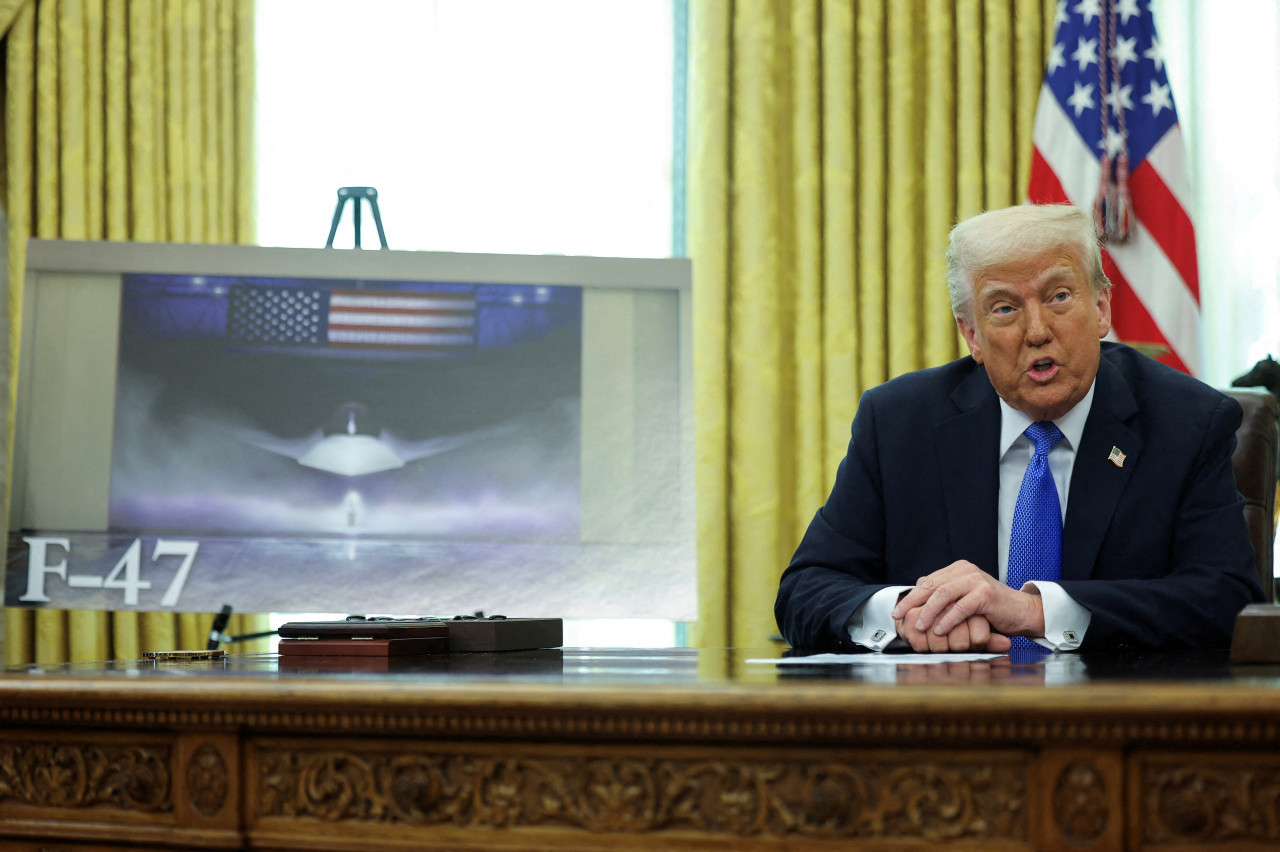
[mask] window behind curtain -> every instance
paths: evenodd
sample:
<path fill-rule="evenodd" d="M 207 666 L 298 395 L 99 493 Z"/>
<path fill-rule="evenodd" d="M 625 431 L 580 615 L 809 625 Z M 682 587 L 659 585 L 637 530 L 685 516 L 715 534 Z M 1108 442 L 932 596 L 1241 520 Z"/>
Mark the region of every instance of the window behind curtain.
<path fill-rule="evenodd" d="M 1274 0 L 1234 0 L 1229 4 L 1211 4 L 1185 0 L 1158 0 L 1153 6 L 1187 148 L 1195 203 L 1193 214 L 1199 259 L 1206 381 L 1221 388 L 1269 353 L 1280 358 L 1280 13 Z"/>
<path fill-rule="evenodd" d="M 268 246 L 323 247 L 341 186 L 374 185 L 391 249 L 651 257 L 670 256 L 672 243 L 673 3 L 658 0 L 364 0 L 258 0 L 258 242 Z M 353 244 L 349 204 L 334 243 L 339 249 Z M 363 216 L 362 247 L 379 247 L 372 220 Z"/>

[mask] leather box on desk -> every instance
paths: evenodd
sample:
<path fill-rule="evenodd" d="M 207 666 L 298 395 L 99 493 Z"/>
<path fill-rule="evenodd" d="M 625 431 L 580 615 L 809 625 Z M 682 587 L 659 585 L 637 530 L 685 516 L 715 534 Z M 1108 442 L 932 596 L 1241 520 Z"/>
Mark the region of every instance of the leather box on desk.
<path fill-rule="evenodd" d="M 438 619 L 392 620 L 362 620 L 323 622 L 288 622 L 279 628 L 280 642 L 277 650 L 281 656 L 349 656 L 376 657 L 433 654 L 448 651 L 450 629 L 447 623 Z"/>
<path fill-rule="evenodd" d="M 457 652 L 489 652 L 559 648 L 563 643 L 563 620 L 559 618 L 477 618 L 449 620 L 449 650 Z"/>
<path fill-rule="evenodd" d="M 278 653 L 282 656 L 354 656 L 383 657 L 442 653 L 448 649 L 448 637 L 427 637 L 384 639 L 280 639 Z"/>
<path fill-rule="evenodd" d="M 1280 662 L 1280 606 L 1272 604 L 1252 604 L 1247 606 L 1237 615 L 1229 658 L 1232 663 L 1245 662 L 1270 663 Z"/>
<path fill-rule="evenodd" d="M 445 637 L 450 635 L 449 623 L 439 619 L 362 619 L 313 622 L 287 622 L 279 628 L 278 633 L 281 639 L 294 639 L 315 640 L 324 639 L 347 640 L 395 639 Z"/>

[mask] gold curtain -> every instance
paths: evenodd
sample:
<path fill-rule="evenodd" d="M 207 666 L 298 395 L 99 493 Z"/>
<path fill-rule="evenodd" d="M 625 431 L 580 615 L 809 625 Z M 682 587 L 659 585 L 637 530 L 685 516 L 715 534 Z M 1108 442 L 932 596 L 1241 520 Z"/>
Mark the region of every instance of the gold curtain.
<path fill-rule="evenodd" d="M 699 620 L 696 642 L 705 646 L 761 647 L 776 633 L 773 605 L 779 575 L 827 492 L 847 447 L 850 424 L 861 392 L 901 373 L 950 361 L 964 353 L 946 297 L 944 255 L 948 230 L 960 218 L 1022 200 L 1029 170 L 1032 121 L 1054 23 L 1054 0 L 693 0 L 691 8 L 690 243 L 694 266 L 695 355 L 698 503 Z"/>
<path fill-rule="evenodd" d="M 253 0 L 0 0 L 4 63 L 3 132 L 4 205 L 9 221 L 7 460 L 11 457 L 14 397 L 26 238 L 214 243 L 253 242 Z M 6 609 L 4 645 L 7 664 L 133 658 L 146 649 L 203 648 L 212 616 L 193 614 L 28 610 Z M 265 623 L 265 616 L 235 616 L 230 633 L 254 632 Z M 6 475 L 5 520 L 9 500 Z"/>

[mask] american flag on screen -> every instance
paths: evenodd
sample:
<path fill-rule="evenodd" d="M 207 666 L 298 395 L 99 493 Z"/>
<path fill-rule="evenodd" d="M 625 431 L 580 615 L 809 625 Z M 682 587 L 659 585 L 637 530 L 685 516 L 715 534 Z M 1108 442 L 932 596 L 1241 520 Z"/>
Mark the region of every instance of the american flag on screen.
<path fill-rule="evenodd" d="M 362 348 L 431 348 L 468 346 L 474 343 L 476 305 L 474 296 L 466 293 L 415 293 L 335 290 L 330 293 L 328 315 L 328 340 L 331 346 Z"/>
<path fill-rule="evenodd" d="M 372 350 L 450 350 L 475 344 L 476 299 L 471 292 L 421 292 L 269 287 L 237 284 L 230 289 L 226 338 L 232 343 L 259 346 L 298 346 Z"/>
<path fill-rule="evenodd" d="M 1104 268 L 1113 285 L 1113 334 L 1120 340 L 1188 373 L 1200 372 L 1199 289 L 1194 230 L 1188 213 L 1190 193 L 1183 142 L 1149 0 L 1058 0 L 1057 27 L 1036 112 L 1028 200 L 1034 203 L 1070 202 L 1094 213 L 1105 237 Z"/>

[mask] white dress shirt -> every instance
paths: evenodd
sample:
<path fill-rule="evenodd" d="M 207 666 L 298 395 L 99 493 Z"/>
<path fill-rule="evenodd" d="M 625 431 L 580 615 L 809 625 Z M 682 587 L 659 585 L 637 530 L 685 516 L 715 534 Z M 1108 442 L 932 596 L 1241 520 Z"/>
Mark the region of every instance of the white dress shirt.
<path fill-rule="evenodd" d="M 1022 433 L 1034 421 L 1001 400 L 1001 429 L 999 451 L 998 544 L 998 574 L 1001 582 L 1006 582 L 1012 521 L 1023 477 L 1033 454 L 1033 443 Z M 1023 590 L 1038 591 L 1042 598 L 1045 622 L 1045 637 L 1033 640 L 1050 650 L 1074 650 L 1080 646 L 1091 618 L 1091 613 L 1067 595 L 1057 582 L 1040 581 L 1024 583 Z M 878 651 L 906 645 L 897 635 L 891 613 L 898 599 L 911 586 L 890 586 L 877 592 L 856 611 L 846 624 L 851 642 Z M 1049 465 L 1057 490 L 1064 524 L 1074 461 L 1094 395 L 1092 385 L 1085 397 L 1064 416 L 1053 421 L 1065 437 L 1050 452 Z M 928 573 L 946 566 L 936 566 L 922 573 Z"/>

